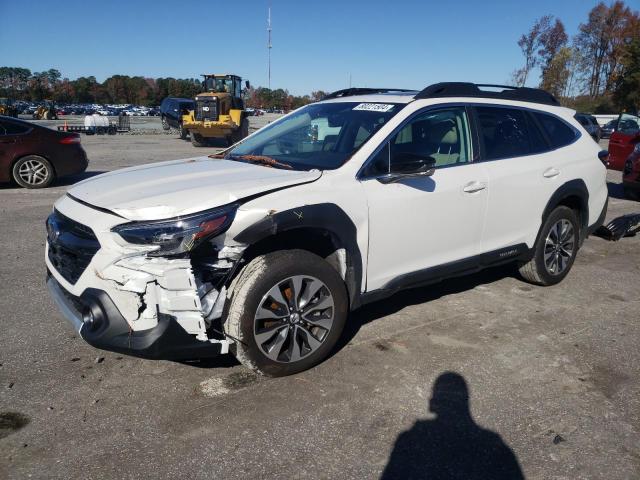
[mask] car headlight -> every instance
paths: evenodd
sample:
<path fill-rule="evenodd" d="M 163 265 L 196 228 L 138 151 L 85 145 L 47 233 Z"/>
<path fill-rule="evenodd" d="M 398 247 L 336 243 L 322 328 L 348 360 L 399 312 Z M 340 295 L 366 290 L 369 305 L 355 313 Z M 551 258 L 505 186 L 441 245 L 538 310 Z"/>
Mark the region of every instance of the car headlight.
<path fill-rule="evenodd" d="M 127 242 L 134 244 L 159 246 L 147 254 L 151 256 L 157 256 L 178 255 L 192 250 L 207 239 L 222 233 L 228 228 L 233 220 L 238 205 L 232 205 L 207 211 L 166 220 L 146 222 L 135 222 L 119 225 L 111 229 Z"/>

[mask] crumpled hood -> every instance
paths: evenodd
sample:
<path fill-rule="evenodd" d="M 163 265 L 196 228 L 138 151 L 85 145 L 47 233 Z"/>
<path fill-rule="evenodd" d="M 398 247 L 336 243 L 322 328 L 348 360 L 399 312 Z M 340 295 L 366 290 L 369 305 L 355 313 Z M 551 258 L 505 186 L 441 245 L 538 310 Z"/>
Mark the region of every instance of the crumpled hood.
<path fill-rule="evenodd" d="M 150 164 L 118 170 L 87 179 L 73 186 L 68 192 L 72 196 L 91 205 L 109 210 L 129 220 L 157 220 L 192 213 L 227 204 L 246 197 L 276 189 L 314 181 L 323 174 L 319 171 L 291 171 L 235 161 L 205 157 L 195 158 Z"/>

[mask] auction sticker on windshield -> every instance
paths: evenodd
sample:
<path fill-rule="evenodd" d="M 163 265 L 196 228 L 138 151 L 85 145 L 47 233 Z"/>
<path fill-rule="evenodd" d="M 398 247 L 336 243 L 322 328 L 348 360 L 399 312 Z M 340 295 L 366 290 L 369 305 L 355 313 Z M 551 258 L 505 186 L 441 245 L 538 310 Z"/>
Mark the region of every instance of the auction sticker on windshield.
<path fill-rule="evenodd" d="M 365 103 L 362 103 L 353 108 L 353 110 L 369 111 L 382 112 L 387 112 L 393 109 L 394 105 L 392 104 Z"/>

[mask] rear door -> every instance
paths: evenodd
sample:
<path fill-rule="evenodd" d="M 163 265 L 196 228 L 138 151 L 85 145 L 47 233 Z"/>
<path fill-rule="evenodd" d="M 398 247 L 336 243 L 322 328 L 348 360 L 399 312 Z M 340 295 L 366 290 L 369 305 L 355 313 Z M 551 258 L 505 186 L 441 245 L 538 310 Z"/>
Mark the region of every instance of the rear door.
<path fill-rule="evenodd" d="M 29 130 L 29 128 L 17 123 L 6 120 L 0 120 L 0 181 L 8 181 L 11 177 L 11 165 L 17 154 L 21 136 Z"/>
<path fill-rule="evenodd" d="M 481 247 L 483 253 L 496 252 L 502 259 L 522 252 L 517 248 L 501 252 L 505 248 L 532 244 L 541 223 L 541 216 L 548 200 L 562 182 L 562 170 L 559 156 L 547 153 L 550 149 L 546 139 L 527 110 L 508 106 L 478 106 L 474 108 L 477 127 L 482 146 L 482 163 L 487 171 L 489 186 L 487 212 Z"/>
<path fill-rule="evenodd" d="M 634 140 L 640 136 L 640 117 L 628 114 L 621 114 L 618 119 L 616 130 L 611 135 L 608 148 L 609 152 L 609 168 L 620 171 L 623 170 L 625 162 L 633 150 L 635 144 Z"/>

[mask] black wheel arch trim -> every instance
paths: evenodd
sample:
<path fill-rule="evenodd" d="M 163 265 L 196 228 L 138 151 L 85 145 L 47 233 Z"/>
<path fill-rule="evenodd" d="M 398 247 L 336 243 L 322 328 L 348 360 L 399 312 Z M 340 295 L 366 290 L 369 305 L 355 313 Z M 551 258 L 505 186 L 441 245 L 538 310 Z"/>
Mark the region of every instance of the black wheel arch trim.
<path fill-rule="evenodd" d="M 355 309 L 360 305 L 361 289 L 363 276 L 362 257 L 357 241 L 357 228 L 349 216 L 338 205 L 331 203 L 324 203 L 320 204 L 307 205 L 274 213 L 265 217 L 241 231 L 233 240 L 250 245 L 273 236 L 298 229 L 315 229 L 328 232 L 334 236 L 347 253 L 345 281 L 349 295 L 350 309 Z"/>
<path fill-rule="evenodd" d="M 589 226 L 589 192 L 585 183 L 582 179 L 573 179 L 563 184 L 557 188 L 550 198 L 541 216 L 541 227 L 553 210 L 569 197 L 575 197 L 579 199 L 580 203 L 580 246 L 588 234 Z M 535 239 L 537 243 L 540 231 Z"/>

